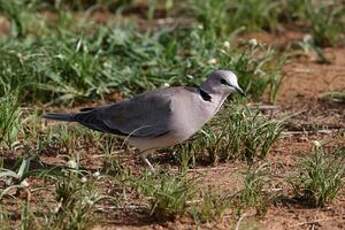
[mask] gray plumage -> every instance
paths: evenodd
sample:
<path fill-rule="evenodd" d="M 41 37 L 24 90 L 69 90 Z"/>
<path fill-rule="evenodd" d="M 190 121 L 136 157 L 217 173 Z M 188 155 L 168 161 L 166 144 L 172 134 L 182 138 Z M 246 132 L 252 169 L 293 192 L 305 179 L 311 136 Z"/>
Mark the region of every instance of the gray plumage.
<path fill-rule="evenodd" d="M 117 103 L 99 107 L 82 109 L 79 113 L 65 114 L 49 113 L 42 116 L 47 119 L 71 122 L 77 122 L 91 129 L 106 133 L 110 133 L 125 138 L 128 143 L 134 145 L 142 152 L 141 157 L 149 166 L 153 170 L 152 166 L 145 156 L 148 152 L 160 148 L 174 145 L 183 142 L 196 132 L 211 118 L 218 112 L 222 104 L 229 94 L 236 91 L 242 94 L 244 93 L 238 85 L 236 76 L 231 71 L 223 70 L 218 70 L 211 73 L 206 81 L 202 83 L 199 88 L 187 87 L 174 87 L 159 89 L 141 94 L 127 100 Z"/>

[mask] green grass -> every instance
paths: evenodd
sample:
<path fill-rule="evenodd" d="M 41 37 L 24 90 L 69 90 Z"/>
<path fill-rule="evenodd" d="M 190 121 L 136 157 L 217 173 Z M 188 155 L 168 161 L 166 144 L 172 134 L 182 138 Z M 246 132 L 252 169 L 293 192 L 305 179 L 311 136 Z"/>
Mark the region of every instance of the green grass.
<path fill-rule="evenodd" d="M 222 219 L 226 211 L 231 208 L 231 204 L 233 200 L 234 195 L 225 193 L 220 191 L 214 191 L 214 189 L 209 188 L 201 191 L 200 197 L 201 201 L 197 202 L 191 206 L 190 211 L 189 211 L 193 218 L 196 223 L 203 223 L 216 221 Z"/>
<path fill-rule="evenodd" d="M 341 4 L 337 5 L 333 3 L 334 4 L 321 4 L 317 7 L 315 7 L 315 4 L 312 4 L 311 0 L 305 0 L 306 8 L 306 16 L 309 20 L 311 25 L 311 31 L 314 41 L 317 46 L 331 46 L 338 43 L 345 36 L 339 36 L 345 32 L 344 25 L 345 27 L 345 19 L 344 15 L 345 11 L 345 7 Z"/>
<path fill-rule="evenodd" d="M 109 135 L 105 135 L 98 141 L 99 145 L 98 149 L 100 149 L 101 154 L 104 155 L 104 163 L 102 171 L 106 174 L 109 175 L 118 175 L 122 173 L 123 173 L 123 169 L 124 167 L 118 160 L 119 150 L 118 152 L 119 147 L 125 148 L 124 143 L 123 145 L 122 140 L 118 140 L 118 138 Z"/>
<path fill-rule="evenodd" d="M 139 178 L 134 181 L 135 186 L 140 194 L 143 194 L 149 202 L 150 215 L 154 215 L 157 217 L 172 218 L 187 213 L 188 201 L 192 200 L 196 190 L 195 186 L 196 182 L 192 180 L 187 178 L 185 174 L 175 175 L 170 175 L 163 172 L 160 174 L 151 175 L 153 174 L 150 172 L 146 172 Z"/>
<path fill-rule="evenodd" d="M 58 207 L 49 214 L 49 220 L 46 225 L 54 229 L 83 229 L 90 225 L 91 223 L 95 223 L 96 221 L 93 215 L 93 207 L 99 198 L 98 192 L 95 192 L 95 188 L 93 184 L 88 182 L 84 179 L 79 177 L 75 172 L 71 171 L 66 173 L 66 175 L 62 177 L 58 177 L 56 183 L 56 195 L 55 199 L 58 203 Z"/>
<path fill-rule="evenodd" d="M 293 0 L 281 0 L 275 1 L 263 0 L 237 0 L 233 1 L 219 0 L 202 2 L 198 1 L 191 1 L 191 7 L 197 20 L 204 26 L 206 30 L 211 30 L 219 36 L 227 36 L 232 33 L 235 35 L 240 32 L 247 31 L 261 31 L 259 30 L 276 31 L 280 29 L 285 22 L 292 23 L 301 22 L 305 24 L 312 36 L 316 46 L 334 46 L 342 42 L 344 35 L 344 27 L 345 23 L 344 14 L 345 9 L 341 2 L 333 1 L 323 2 L 308 0 L 303 0 L 299 1 Z"/>
<path fill-rule="evenodd" d="M 9 211 L 4 208 L 3 205 L 0 205 L 0 221 L 3 225 L 2 224 L 3 229 L 9 229 L 11 228 L 10 221 L 10 215 Z"/>
<path fill-rule="evenodd" d="M 197 19 L 204 26 L 206 30 L 212 30 L 220 36 L 235 32 L 235 33 L 243 31 L 255 31 L 264 29 L 271 30 L 277 29 L 278 21 L 278 16 L 281 10 L 281 1 L 257 0 L 251 0 L 247 1 L 241 0 L 229 1 L 223 0 L 205 1 L 203 2 L 192 0 L 190 4 Z"/>
<path fill-rule="evenodd" d="M 202 24 L 206 31 L 210 32 L 223 39 L 244 31 L 258 31 L 262 30 L 271 31 L 279 31 L 284 25 L 284 23 L 297 23 L 302 22 L 308 29 L 312 35 L 317 46 L 332 46 L 340 42 L 344 34 L 344 8 L 340 1 L 333 1 L 321 2 L 309 0 L 278 0 L 274 1 L 266 0 L 235 0 L 231 1 L 221 0 L 208 0 L 202 2 L 194 0 L 183 2 L 147 0 L 143 2 L 148 6 L 140 13 L 148 19 L 153 20 L 156 11 L 162 11 L 169 15 L 177 16 L 181 15 L 185 15 L 193 19 Z M 16 36 L 22 37 L 29 33 L 35 33 L 35 30 L 43 30 L 48 25 L 44 25 L 44 20 L 38 20 L 39 16 L 38 12 L 42 10 L 49 10 L 67 16 L 63 12 L 88 10 L 91 12 L 100 8 L 115 12 L 120 15 L 127 9 L 131 10 L 143 6 L 132 0 L 110 1 L 57 1 L 53 3 L 32 0 L 22 1 L 14 0 L 9 5 L 7 1 L 0 1 L 0 9 L 12 22 L 12 34 Z M 65 27 L 69 24 L 65 22 Z M 69 19 L 70 22 L 74 20 Z M 33 21 L 37 23 L 30 23 Z"/>
<path fill-rule="evenodd" d="M 126 95 L 161 86 L 167 83 L 171 85 L 197 83 L 211 70 L 219 67 L 231 69 L 238 73 L 240 81 L 247 92 L 255 98 L 263 94 L 264 89 L 275 86 L 277 69 L 275 59 L 274 51 L 263 47 L 247 47 L 243 50 L 237 48 L 225 50 L 221 49 L 221 42 L 199 30 L 177 31 L 168 32 L 164 31 L 147 35 L 138 33 L 130 29 L 102 27 L 92 36 L 84 35 L 78 36 L 66 35 L 38 38 L 34 40 L 28 38 L 23 41 L 7 40 L 2 41 L 3 48 L 0 53 L 3 58 L 0 68 L 0 95 L 4 95 L 9 90 L 16 91 L 21 95 L 20 99 L 28 102 L 37 101 L 56 103 L 66 103 L 76 100 L 101 97 L 119 88 Z M 216 64 L 208 63 L 210 59 L 219 60 Z M 194 76 L 192 80 L 187 75 Z"/>
<path fill-rule="evenodd" d="M 10 19 L 14 17 L 12 11 L 22 14 L 29 14 L 29 18 L 18 17 L 19 23 L 13 23 L 22 25 L 21 39 L 13 39 L 14 35 L 0 40 L 2 62 L 0 66 L 0 96 L 4 95 L 9 91 L 15 91 L 21 95 L 19 102 L 37 103 L 66 104 L 87 99 L 102 98 L 115 90 L 121 90 L 126 96 L 165 85 L 190 84 L 199 83 L 214 68 L 228 68 L 233 70 L 239 75 L 240 81 L 246 90 L 254 99 L 258 99 L 266 89 L 271 88 L 271 101 L 273 101 L 279 86 L 281 60 L 276 52 L 268 47 L 247 45 L 243 47 L 233 45 L 229 48 L 223 48 L 223 39 L 214 32 L 206 29 L 199 29 L 192 25 L 188 28 L 164 29 L 158 31 L 142 33 L 137 31 L 136 26 L 121 22 L 102 26 L 96 25 L 91 21 L 87 21 L 83 18 L 76 20 L 69 11 L 58 11 L 55 24 L 42 17 L 35 9 L 33 2 L 27 11 L 19 9 L 15 10 L 8 9 L 7 5 L 3 4 L 4 11 Z M 17 2 L 12 7 L 21 7 L 21 3 Z M 39 28 L 31 27 L 40 24 Z"/>
<path fill-rule="evenodd" d="M 13 143 L 17 140 L 17 136 L 21 129 L 21 121 L 20 123 L 21 115 L 22 113 L 16 98 L 15 96 L 9 94 L 5 96 L 0 98 L 0 143 L 4 143 L 7 147 L 11 147 L 12 143 Z"/>
<path fill-rule="evenodd" d="M 284 17 L 288 18 L 290 22 L 298 22 L 303 23 L 308 31 L 311 35 L 313 44 L 317 47 L 336 46 L 339 44 L 343 45 L 345 19 L 344 15 L 345 9 L 344 5 L 338 1 L 321 1 L 305 0 L 297 1 L 293 0 L 289 0 L 284 4 L 286 9 Z"/>
<path fill-rule="evenodd" d="M 105 198 L 96 190 L 96 179 L 84 172 L 74 169 L 64 169 L 55 174 L 52 169 L 34 170 L 28 171 L 28 165 L 24 160 L 16 174 L 16 180 L 11 183 L 18 183 L 9 186 L 1 192 L 0 201 L 20 203 L 20 210 L 19 221 L 14 222 L 6 216 L 7 208 L 4 209 L 0 218 L 4 220 L 3 224 L 15 223 L 15 226 L 25 229 L 47 229 L 84 229 L 91 224 L 97 222 L 94 215 L 95 209 L 95 204 L 100 200 Z M 39 187 L 30 184 L 27 180 L 30 177 L 36 177 L 36 180 L 45 180 Z M 0 178 L 2 180 L 9 177 L 9 170 L 5 176 L 6 172 L 2 172 Z M 39 205 L 34 201 L 36 194 L 40 194 Z M 14 195 L 13 191 L 16 191 L 16 193 L 25 194 L 25 198 Z M 23 177 L 26 177 L 24 184 Z M 22 180 L 20 183 L 18 181 Z"/>
<path fill-rule="evenodd" d="M 323 94 L 320 96 L 321 98 L 322 99 L 335 102 L 341 103 L 345 103 L 345 92 L 339 91 L 331 91 L 333 92 L 328 92 Z"/>
<path fill-rule="evenodd" d="M 336 156 L 340 155 L 338 151 L 332 152 L 327 151 L 321 146 L 316 146 L 310 156 L 305 157 L 299 167 L 299 169 L 296 175 L 290 179 L 290 183 L 297 198 L 301 199 L 306 205 L 313 207 L 323 207 L 333 201 L 337 196 L 337 195 L 343 187 L 344 183 L 344 165 L 343 156 Z"/>
<path fill-rule="evenodd" d="M 6 186 L 2 189 L 0 189 L 0 200 L 4 198 L 5 196 L 9 195 L 11 191 L 19 189 L 25 189 L 27 183 L 25 179 L 28 176 L 30 164 L 30 159 L 23 159 L 18 169 L 14 169 L 14 170 L 2 168 L 0 170 L 0 177 L 1 181 L 5 182 Z"/>
<path fill-rule="evenodd" d="M 242 208 L 246 208 L 251 207 L 255 208 L 257 212 L 257 215 L 262 216 L 266 213 L 268 204 L 268 200 L 267 196 L 263 190 L 268 183 L 268 175 L 267 170 L 268 168 L 266 163 L 254 168 L 249 168 L 244 177 L 244 187 L 241 191 L 239 195 L 239 206 L 242 206 Z"/>

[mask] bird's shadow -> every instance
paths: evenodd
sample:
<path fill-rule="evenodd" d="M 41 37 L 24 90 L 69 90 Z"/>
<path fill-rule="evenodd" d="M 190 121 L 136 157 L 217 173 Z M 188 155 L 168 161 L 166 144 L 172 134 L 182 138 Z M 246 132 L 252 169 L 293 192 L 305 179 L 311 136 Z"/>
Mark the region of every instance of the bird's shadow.
<path fill-rule="evenodd" d="M 273 204 L 277 206 L 281 205 L 282 206 L 290 208 L 299 209 L 315 209 L 316 207 L 316 205 L 309 199 L 305 197 L 301 196 L 295 196 L 279 195 L 273 199 Z"/>
<path fill-rule="evenodd" d="M 122 225 L 130 227 L 130 226 L 137 227 L 141 227 L 148 226 L 154 224 L 162 225 L 167 223 L 168 222 L 175 221 L 173 220 L 177 217 L 151 214 L 151 210 L 148 208 L 142 207 L 138 207 L 133 210 L 134 209 L 124 209 L 119 213 L 112 213 L 110 218 L 107 219 L 112 219 L 112 221 L 110 222 L 106 222 L 109 224 Z"/>

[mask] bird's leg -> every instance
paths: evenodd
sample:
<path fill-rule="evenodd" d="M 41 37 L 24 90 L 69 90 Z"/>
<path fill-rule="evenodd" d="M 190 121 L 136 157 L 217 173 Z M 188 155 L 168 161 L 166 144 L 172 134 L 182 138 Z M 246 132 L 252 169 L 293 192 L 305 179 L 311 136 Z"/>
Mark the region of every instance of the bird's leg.
<path fill-rule="evenodd" d="M 155 170 L 151 163 L 150 162 L 147 158 L 147 151 L 146 153 L 145 151 L 141 153 L 140 156 L 141 160 L 144 161 L 153 173 L 155 172 Z"/>

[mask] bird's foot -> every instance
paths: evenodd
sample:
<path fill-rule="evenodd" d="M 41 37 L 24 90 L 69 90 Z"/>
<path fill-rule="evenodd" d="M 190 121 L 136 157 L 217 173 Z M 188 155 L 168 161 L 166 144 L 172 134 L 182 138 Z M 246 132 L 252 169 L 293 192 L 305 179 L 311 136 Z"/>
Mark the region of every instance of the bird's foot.
<path fill-rule="evenodd" d="M 155 170 L 153 166 L 147 158 L 146 154 L 141 154 L 140 157 L 142 160 L 143 161 L 144 161 L 147 166 L 148 166 L 152 173 L 155 173 Z"/>

